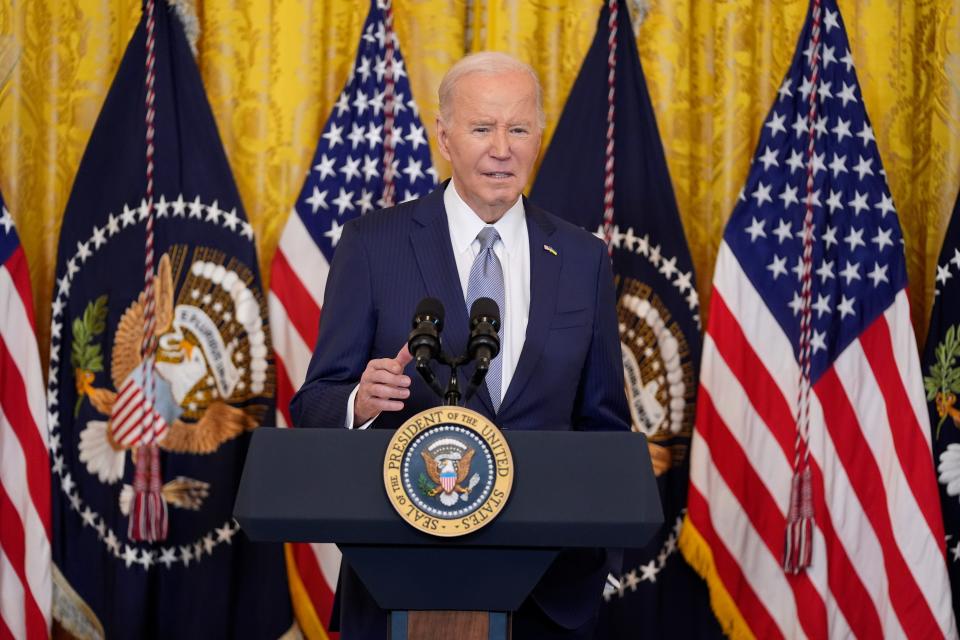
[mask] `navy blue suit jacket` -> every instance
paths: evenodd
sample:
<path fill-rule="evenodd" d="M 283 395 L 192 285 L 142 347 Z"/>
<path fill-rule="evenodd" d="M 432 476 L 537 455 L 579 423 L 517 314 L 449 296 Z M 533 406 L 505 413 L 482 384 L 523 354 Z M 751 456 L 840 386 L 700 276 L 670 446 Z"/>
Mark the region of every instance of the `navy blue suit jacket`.
<path fill-rule="evenodd" d="M 464 353 L 468 336 L 468 314 L 452 249 L 443 198 L 444 184 L 426 197 L 355 219 L 344 226 L 327 281 L 318 340 L 304 383 L 290 405 L 296 427 L 343 427 L 347 402 L 369 360 L 394 356 L 407 340 L 415 307 L 422 298 L 432 295 L 443 303 L 446 313 L 442 342 L 448 354 Z M 530 248 L 530 306 L 527 331 L 520 358 L 499 410 L 494 413 L 485 385 L 467 404 L 505 429 L 629 430 L 611 263 L 605 245 L 589 233 L 524 201 Z M 576 628 L 596 612 L 607 567 L 602 552 L 585 562 L 581 552 L 577 562 L 558 561 L 531 595 L 550 618 L 565 628 Z M 372 427 L 395 429 L 414 414 L 442 403 L 410 365 L 405 372 L 412 378 L 411 393 L 402 411 L 381 413 Z M 461 388 L 472 372 L 468 367 L 461 372 Z"/>

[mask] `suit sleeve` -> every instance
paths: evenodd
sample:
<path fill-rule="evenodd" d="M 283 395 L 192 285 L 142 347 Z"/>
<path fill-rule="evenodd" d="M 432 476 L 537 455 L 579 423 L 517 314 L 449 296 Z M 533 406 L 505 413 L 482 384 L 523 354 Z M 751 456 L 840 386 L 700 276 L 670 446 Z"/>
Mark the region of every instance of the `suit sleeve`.
<path fill-rule="evenodd" d="M 578 430 L 630 430 L 630 422 L 624 387 L 623 366 L 615 299 L 615 292 L 611 261 L 603 243 L 597 241 L 598 261 L 593 330 L 590 346 L 580 380 L 574 412 L 574 428 Z"/>
<path fill-rule="evenodd" d="M 317 342 L 303 384 L 291 401 L 290 409 L 294 425 L 298 427 L 343 427 L 346 416 L 348 398 L 358 382 L 368 361 L 376 325 L 376 317 L 373 305 L 369 259 L 361 235 L 354 224 L 347 224 L 344 228 L 334 256 L 326 285 Z"/>

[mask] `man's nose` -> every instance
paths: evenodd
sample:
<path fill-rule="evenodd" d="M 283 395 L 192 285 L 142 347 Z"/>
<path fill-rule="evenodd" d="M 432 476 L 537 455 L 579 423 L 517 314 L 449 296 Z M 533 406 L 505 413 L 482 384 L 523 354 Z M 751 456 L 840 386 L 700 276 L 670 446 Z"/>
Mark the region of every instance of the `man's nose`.
<path fill-rule="evenodd" d="M 494 157 L 500 159 L 507 159 L 510 155 L 510 144 L 506 129 L 497 127 L 494 131 L 490 153 Z"/>

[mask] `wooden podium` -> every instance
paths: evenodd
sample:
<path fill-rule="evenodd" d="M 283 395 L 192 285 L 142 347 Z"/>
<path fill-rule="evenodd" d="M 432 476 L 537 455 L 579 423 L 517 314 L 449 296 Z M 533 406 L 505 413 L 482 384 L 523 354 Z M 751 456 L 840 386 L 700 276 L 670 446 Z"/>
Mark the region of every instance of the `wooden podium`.
<path fill-rule="evenodd" d="M 508 613 L 517 610 L 562 548 L 622 548 L 643 546 L 664 521 L 645 439 L 640 434 L 621 432 L 578 432 L 566 430 L 504 431 L 514 458 L 515 480 L 508 504 L 493 523 L 459 538 L 438 538 L 418 530 L 401 519 L 389 503 L 383 483 L 383 461 L 392 430 L 280 429 L 259 428 L 253 434 L 233 514 L 251 540 L 279 542 L 335 542 L 380 607 L 390 612 L 391 640 L 428 640 L 453 637 L 465 640 L 507 640 L 510 636 Z M 423 567 L 469 567 L 472 587 L 457 591 Z"/>

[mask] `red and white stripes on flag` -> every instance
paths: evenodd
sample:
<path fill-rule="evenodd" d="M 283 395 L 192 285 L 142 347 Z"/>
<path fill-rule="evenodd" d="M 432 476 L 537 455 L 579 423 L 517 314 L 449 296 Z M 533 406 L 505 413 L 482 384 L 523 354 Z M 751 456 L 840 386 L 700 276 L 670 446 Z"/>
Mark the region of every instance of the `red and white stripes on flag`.
<path fill-rule="evenodd" d="M 325 285 L 329 269 L 329 263 L 308 232 L 295 210 L 289 217 L 280 239 L 271 267 L 271 283 L 268 300 L 272 336 L 276 355 L 277 385 L 277 414 L 278 426 L 285 427 L 293 426 L 288 406 L 294 394 L 305 379 L 307 369 L 317 338 Z"/>
<path fill-rule="evenodd" d="M 165 420 L 155 409 L 151 410 L 152 415 L 146 420 L 144 414 L 151 405 L 140 382 L 131 375 L 122 386 L 111 411 L 110 427 L 113 441 L 124 448 L 153 445 L 164 437 L 169 427 Z M 141 372 L 146 367 L 141 366 Z"/>
<path fill-rule="evenodd" d="M 309 235 L 295 210 L 290 216 L 282 234 L 272 264 L 268 303 L 275 358 L 277 389 L 277 426 L 292 427 L 289 409 L 290 400 L 304 380 L 318 332 L 324 287 L 329 269 L 328 261 Z M 340 553 L 334 544 L 298 544 L 286 544 L 288 565 L 295 565 L 296 571 L 288 572 L 292 590 L 299 591 L 301 599 L 309 599 L 311 612 L 295 606 L 298 619 L 303 627 L 315 626 L 315 633 L 325 633 L 332 609 L 340 562 Z M 304 616 L 316 617 L 311 623 L 305 624 Z"/>
<path fill-rule="evenodd" d="M 25 638 L 47 638 L 50 630 L 51 592 L 51 558 L 50 473 L 44 390 L 34 326 L 31 291 L 27 265 L 9 214 L 0 200 L 0 379 L 0 637 Z"/>

